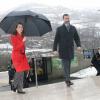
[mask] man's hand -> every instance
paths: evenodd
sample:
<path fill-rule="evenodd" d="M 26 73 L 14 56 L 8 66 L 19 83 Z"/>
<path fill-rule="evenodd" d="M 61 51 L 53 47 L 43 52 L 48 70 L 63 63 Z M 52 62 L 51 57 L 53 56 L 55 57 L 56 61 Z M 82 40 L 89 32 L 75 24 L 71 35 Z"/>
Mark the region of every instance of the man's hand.
<path fill-rule="evenodd" d="M 81 47 L 77 47 L 77 51 L 81 52 L 82 50 L 82 48 Z"/>
<path fill-rule="evenodd" d="M 58 55 L 58 52 L 56 51 L 53 52 L 54 55 Z"/>

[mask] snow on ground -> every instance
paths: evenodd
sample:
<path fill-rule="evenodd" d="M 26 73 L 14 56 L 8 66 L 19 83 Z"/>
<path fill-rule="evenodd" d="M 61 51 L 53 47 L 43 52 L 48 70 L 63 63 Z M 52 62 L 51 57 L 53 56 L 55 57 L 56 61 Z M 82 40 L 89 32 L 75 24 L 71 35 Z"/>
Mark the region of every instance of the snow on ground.
<path fill-rule="evenodd" d="M 95 68 L 93 67 L 88 67 L 90 68 L 83 69 L 75 73 L 71 74 L 71 76 L 83 78 L 91 76 L 95 76 L 97 72 Z"/>

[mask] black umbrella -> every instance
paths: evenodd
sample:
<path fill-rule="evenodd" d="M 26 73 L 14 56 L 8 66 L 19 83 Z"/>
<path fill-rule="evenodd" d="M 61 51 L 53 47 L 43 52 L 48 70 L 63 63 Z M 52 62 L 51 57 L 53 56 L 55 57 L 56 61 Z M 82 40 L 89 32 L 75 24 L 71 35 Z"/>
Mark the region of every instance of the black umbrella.
<path fill-rule="evenodd" d="M 0 29 L 1 27 L 7 34 L 12 33 L 13 33 L 13 32 L 15 28 L 17 23 L 20 22 L 24 25 L 25 31 L 25 36 L 41 36 L 46 33 L 51 31 L 52 30 L 50 22 L 44 15 L 38 14 L 31 11 L 14 11 L 10 13 L 1 21 L 0 25 Z"/>

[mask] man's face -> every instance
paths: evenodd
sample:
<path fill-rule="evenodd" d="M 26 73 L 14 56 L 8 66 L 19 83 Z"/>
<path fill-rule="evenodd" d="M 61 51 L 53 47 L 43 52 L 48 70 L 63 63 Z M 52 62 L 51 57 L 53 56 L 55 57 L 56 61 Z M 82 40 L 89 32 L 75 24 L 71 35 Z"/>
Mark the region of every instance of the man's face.
<path fill-rule="evenodd" d="M 63 19 L 65 24 L 69 22 L 70 22 L 70 17 L 68 16 L 64 16 L 64 18 Z"/>

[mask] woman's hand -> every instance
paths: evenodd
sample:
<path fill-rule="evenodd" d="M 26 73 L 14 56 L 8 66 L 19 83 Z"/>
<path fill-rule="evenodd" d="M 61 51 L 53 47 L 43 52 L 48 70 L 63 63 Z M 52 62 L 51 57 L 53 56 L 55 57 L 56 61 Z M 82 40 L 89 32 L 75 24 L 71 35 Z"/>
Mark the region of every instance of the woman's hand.
<path fill-rule="evenodd" d="M 24 43 L 26 41 L 26 37 L 24 37 L 23 40 Z"/>

